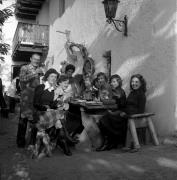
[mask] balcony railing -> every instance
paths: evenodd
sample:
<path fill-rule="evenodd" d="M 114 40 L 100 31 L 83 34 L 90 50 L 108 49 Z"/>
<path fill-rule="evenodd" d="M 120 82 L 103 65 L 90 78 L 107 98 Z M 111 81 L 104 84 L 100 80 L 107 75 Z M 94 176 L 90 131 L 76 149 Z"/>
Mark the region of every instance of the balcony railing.
<path fill-rule="evenodd" d="M 19 22 L 16 29 L 15 35 L 14 35 L 12 48 L 13 54 L 14 52 L 14 51 L 18 50 L 19 45 L 26 46 L 46 47 L 48 47 L 49 39 L 49 26 L 45 25 L 32 24 Z"/>

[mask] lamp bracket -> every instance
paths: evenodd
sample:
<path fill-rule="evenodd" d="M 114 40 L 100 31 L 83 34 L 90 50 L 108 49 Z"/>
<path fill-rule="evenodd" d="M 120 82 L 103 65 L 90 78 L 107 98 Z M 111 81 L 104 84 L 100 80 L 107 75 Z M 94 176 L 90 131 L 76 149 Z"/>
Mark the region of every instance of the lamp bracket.
<path fill-rule="evenodd" d="M 109 24 L 113 23 L 117 31 L 122 32 L 124 32 L 124 36 L 128 36 L 128 30 L 127 25 L 128 21 L 127 16 L 124 16 L 124 20 L 112 19 L 114 18 L 107 19 L 107 21 Z M 116 23 L 114 22 L 118 22 L 118 26 Z"/>

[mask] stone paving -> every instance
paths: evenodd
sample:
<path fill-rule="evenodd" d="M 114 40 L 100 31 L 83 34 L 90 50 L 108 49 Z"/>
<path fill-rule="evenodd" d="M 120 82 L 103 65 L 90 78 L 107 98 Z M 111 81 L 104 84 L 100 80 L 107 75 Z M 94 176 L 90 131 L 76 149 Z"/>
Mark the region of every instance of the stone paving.
<path fill-rule="evenodd" d="M 79 145 L 74 149 L 72 151 L 74 156 L 68 157 L 63 155 L 63 154 L 59 149 L 55 150 L 52 157 L 35 160 L 31 159 L 30 156 L 25 149 L 18 149 L 15 144 L 18 119 L 18 115 L 10 114 L 9 119 L 0 119 L 1 123 L 0 134 L 0 166 L 1 180 L 101 180 L 147 180 L 173 180 L 177 179 L 177 149 L 174 145 L 174 140 L 167 139 L 164 141 L 166 145 L 161 145 L 157 147 L 150 145 L 144 146 L 140 152 L 134 153 L 124 153 L 117 149 L 107 152 L 88 152 L 87 146 Z M 3 122 L 3 129 L 2 126 L 2 120 Z"/>

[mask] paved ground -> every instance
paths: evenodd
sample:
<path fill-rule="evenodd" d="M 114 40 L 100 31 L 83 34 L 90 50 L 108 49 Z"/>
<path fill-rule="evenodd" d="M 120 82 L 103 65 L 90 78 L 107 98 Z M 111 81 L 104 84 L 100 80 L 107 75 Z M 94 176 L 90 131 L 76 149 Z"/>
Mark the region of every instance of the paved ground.
<path fill-rule="evenodd" d="M 11 114 L 9 119 L 0 119 L 1 123 L 0 134 L 0 159 L 1 177 L 0 179 L 5 180 L 75 180 L 143 180 L 173 180 L 177 179 L 177 148 L 173 144 L 167 143 L 167 145 L 161 145 L 157 147 L 153 146 L 144 146 L 140 152 L 136 153 L 123 153 L 119 150 L 114 150 L 107 152 L 87 152 L 86 147 L 80 146 L 73 150 L 73 156 L 69 157 L 65 156 L 58 150 L 56 150 L 51 158 L 44 158 L 38 161 L 31 159 L 26 150 L 17 148 L 15 142 L 18 116 Z M 3 129 L 2 126 L 2 120 L 3 122 Z"/>

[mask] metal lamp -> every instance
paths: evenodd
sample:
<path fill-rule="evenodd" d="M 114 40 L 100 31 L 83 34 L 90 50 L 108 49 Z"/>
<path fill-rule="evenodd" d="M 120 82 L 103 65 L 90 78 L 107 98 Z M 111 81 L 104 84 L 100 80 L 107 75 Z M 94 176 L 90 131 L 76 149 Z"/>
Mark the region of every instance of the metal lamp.
<path fill-rule="evenodd" d="M 117 31 L 122 32 L 124 32 L 124 36 L 128 36 L 128 31 L 127 24 L 128 20 L 126 15 L 124 16 L 124 20 L 122 20 L 114 19 L 116 15 L 117 7 L 118 9 L 118 3 L 121 1 L 117 0 L 105 0 L 102 2 L 104 5 L 105 13 L 107 20 L 107 21 L 109 24 L 113 23 Z M 118 24 L 117 24 L 114 22 L 118 22 Z"/>

